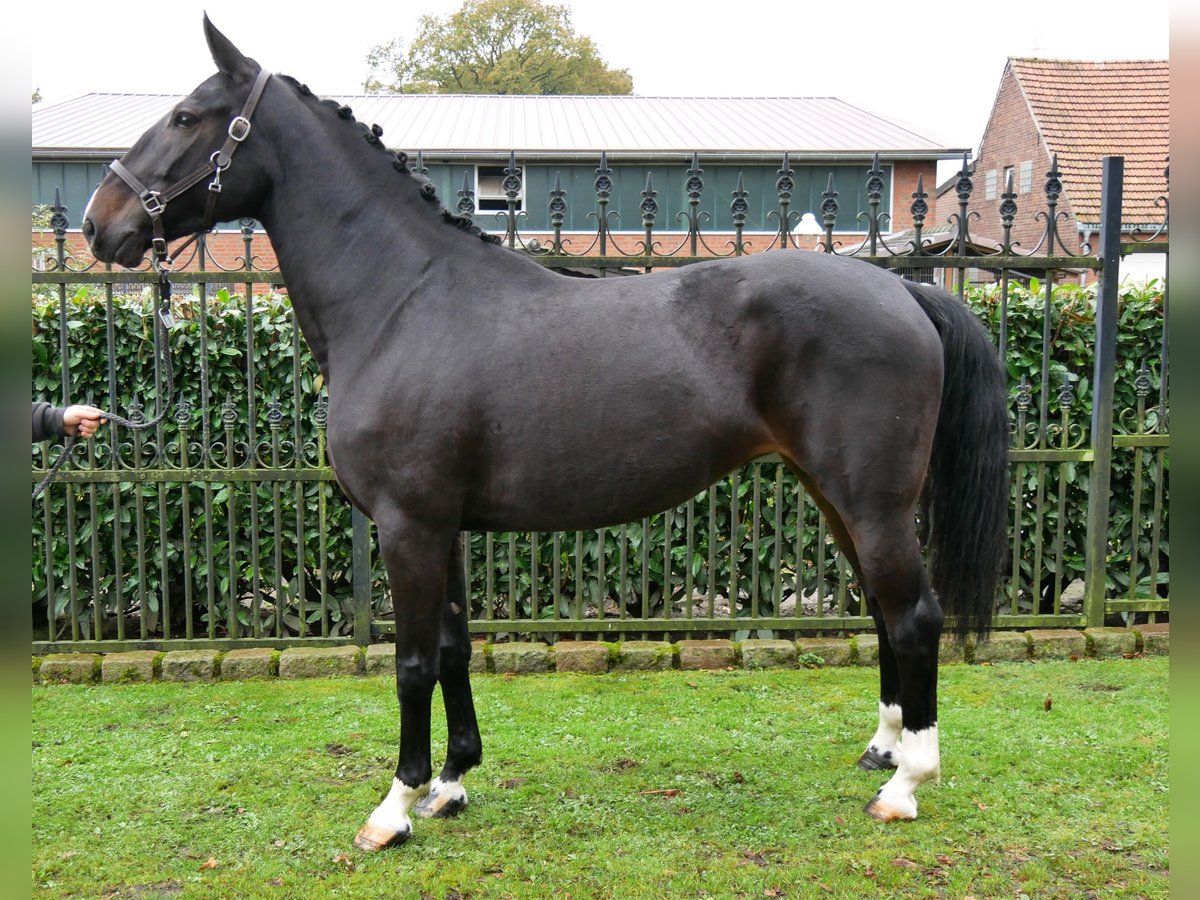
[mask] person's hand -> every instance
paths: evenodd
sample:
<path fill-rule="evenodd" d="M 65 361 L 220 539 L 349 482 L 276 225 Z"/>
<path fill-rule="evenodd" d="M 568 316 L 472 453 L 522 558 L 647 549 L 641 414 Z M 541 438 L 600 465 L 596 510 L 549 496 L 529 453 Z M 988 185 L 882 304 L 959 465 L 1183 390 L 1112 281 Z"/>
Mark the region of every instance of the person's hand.
<path fill-rule="evenodd" d="M 67 435 L 78 435 L 85 438 L 91 438 L 105 419 L 102 411 L 94 407 L 86 405 L 73 405 L 65 409 L 63 417 L 64 430 Z"/>

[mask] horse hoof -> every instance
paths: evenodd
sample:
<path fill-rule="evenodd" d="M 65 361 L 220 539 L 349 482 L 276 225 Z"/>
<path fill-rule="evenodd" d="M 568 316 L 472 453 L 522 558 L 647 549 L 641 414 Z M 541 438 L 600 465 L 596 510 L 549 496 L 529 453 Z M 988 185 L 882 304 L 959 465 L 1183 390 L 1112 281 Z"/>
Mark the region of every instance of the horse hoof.
<path fill-rule="evenodd" d="M 368 852 L 376 852 L 391 846 L 399 846 L 409 839 L 411 835 L 411 828 L 400 831 L 395 831 L 379 826 L 368 823 L 360 829 L 354 840 L 353 847 Z"/>
<path fill-rule="evenodd" d="M 447 818 L 455 816 L 467 807 L 468 803 L 467 795 L 460 783 L 443 783 L 436 780 L 429 793 L 414 806 L 414 811 L 423 818 Z"/>
<path fill-rule="evenodd" d="M 891 752 L 880 753 L 872 747 L 868 747 L 860 757 L 857 763 L 858 768 L 865 771 L 876 771 L 897 768 Z"/>
<path fill-rule="evenodd" d="M 864 808 L 864 812 L 876 819 L 883 822 L 915 820 L 916 813 L 908 813 L 893 807 L 876 795 Z"/>

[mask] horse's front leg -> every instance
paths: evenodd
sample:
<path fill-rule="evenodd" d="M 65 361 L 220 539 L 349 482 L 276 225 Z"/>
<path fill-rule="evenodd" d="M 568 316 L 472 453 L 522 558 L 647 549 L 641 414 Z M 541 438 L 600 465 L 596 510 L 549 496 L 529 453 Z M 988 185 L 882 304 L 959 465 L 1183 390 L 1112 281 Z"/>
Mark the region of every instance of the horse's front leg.
<path fill-rule="evenodd" d="M 388 571 L 395 612 L 397 692 L 400 706 L 401 724 L 399 759 L 390 791 L 355 837 L 354 846 L 364 850 L 377 850 L 406 841 L 411 835 L 410 808 L 429 792 L 431 773 L 430 728 L 432 692 L 439 675 L 439 636 L 441 631 L 443 599 L 446 595 L 446 573 L 454 531 L 433 528 L 398 513 L 376 517 L 380 548 Z"/>
<path fill-rule="evenodd" d="M 429 793 L 414 809 L 420 816 L 441 818 L 455 815 L 467 806 L 468 800 L 462 781 L 466 772 L 480 763 L 482 758 L 482 745 L 477 723 L 469 677 L 469 664 L 472 651 L 468 629 L 468 600 L 466 589 L 463 540 L 460 534 L 454 541 L 447 573 L 446 599 L 443 608 L 439 669 L 439 675 L 447 722 L 447 752 L 445 764 L 439 776 L 433 782 Z"/>

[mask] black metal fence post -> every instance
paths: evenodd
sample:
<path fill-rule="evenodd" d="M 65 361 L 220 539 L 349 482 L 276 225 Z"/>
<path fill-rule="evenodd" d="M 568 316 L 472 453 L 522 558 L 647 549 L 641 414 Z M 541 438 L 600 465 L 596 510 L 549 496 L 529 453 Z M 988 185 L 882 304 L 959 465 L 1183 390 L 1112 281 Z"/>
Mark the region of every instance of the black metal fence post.
<path fill-rule="evenodd" d="M 1102 266 L 1096 304 L 1096 329 L 1091 440 L 1094 455 L 1089 484 L 1085 576 L 1085 616 L 1089 626 L 1102 626 L 1105 612 L 1105 588 L 1107 565 L 1116 346 L 1117 304 L 1121 242 L 1121 220 L 1124 158 L 1110 156 L 1103 159 L 1101 195 L 1100 253 Z"/>

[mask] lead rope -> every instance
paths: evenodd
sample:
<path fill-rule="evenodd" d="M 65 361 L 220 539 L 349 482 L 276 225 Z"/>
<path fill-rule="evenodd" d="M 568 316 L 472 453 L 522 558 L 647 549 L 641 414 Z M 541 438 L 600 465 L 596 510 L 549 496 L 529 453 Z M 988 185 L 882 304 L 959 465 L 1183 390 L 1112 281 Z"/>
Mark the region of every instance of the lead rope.
<path fill-rule="evenodd" d="M 168 340 L 169 330 L 175 324 L 170 310 L 171 288 L 169 277 L 169 259 L 163 254 L 154 261 L 159 273 L 158 289 L 159 302 L 155 318 L 155 327 L 157 332 L 159 361 L 165 374 L 165 401 L 156 416 L 147 421 L 139 423 L 110 412 L 104 412 L 103 420 L 137 431 L 145 430 L 155 427 L 164 420 L 170 408 L 174 391 L 173 364 Z M 67 436 L 64 443 L 63 452 L 32 492 L 32 500 L 36 500 L 51 483 L 69 458 L 76 440 L 75 436 Z"/>

